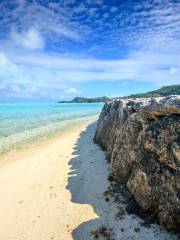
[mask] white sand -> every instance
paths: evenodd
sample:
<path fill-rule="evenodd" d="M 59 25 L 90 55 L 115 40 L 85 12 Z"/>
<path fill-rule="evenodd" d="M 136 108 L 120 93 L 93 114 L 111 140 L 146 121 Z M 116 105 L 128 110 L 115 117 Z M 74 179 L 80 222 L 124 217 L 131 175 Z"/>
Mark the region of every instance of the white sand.
<path fill-rule="evenodd" d="M 127 215 L 121 220 L 115 220 L 115 214 L 117 210 L 117 206 L 110 201 L 106 203 L 103 193 L 108 187 L 107 177 L 108 173 L 106 162 L 104 158 L 104 153 L 93 143 L 92 138 L 94 134 L 95 124 L 88 126 L 89 122 L 77 126 L 50 142 L 39 147 L 30 149 L 24 153 L 15 154 L 8 157 L 8 160 L 1 160 L 0 173 L 0 240 L 67 240 L 71 239 L 78 240 L 85 240 L 92 239 L 90 232 L 102 225 L 114 228 L 114 240 L 127 239 L 177 239 L 172 234 L 168 234 L 164 231 L 160 231 L 158 227 L 144 228 L 140 226 L 141 220 L 137 218 Z M 139 227 L 142 229 L 137 233 L 133 232 L 135 227 Z M 120 230 L 124 227 L 124 233 Z"/>

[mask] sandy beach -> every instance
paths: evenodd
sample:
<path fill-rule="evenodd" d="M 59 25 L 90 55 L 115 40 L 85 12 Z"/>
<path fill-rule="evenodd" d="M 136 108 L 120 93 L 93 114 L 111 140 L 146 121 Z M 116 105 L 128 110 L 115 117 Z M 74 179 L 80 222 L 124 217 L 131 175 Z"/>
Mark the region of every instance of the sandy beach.
<path fill-rule="evenodd" d="M 104 152 L 92 142 L 96 124 L 89 121 L 81 124 L 65 132 L 62 135 L 39 147 L 30 149 L 24 153 L 12 154 L 8 160 L 2 160 L 0 167 L 0 214 L 1 218 L 0 225 L 0 240 L 68 240 L 72 239 L 77 240 L 84 240 L 93 239 L 94 235 L 92 233 L 102 226 L 105 226 L 110 229 L 109 238 L 101 238 L 104 239 L 159 239 L 176 239 L 176 236 L 166 232 L 158 227 L 157 225 L 153 225 L 149 228 L 141 226 L 142 220 L 137 217 L 127 214 L 121 219 L 115 219 L 118 205 L 104 198 L 104 192 L 108 189 L 109 183 L 107 179 L 108 175 L 108 165 L 105 160 Z M 135 228 L 140 230 L 134 231 Z"/>

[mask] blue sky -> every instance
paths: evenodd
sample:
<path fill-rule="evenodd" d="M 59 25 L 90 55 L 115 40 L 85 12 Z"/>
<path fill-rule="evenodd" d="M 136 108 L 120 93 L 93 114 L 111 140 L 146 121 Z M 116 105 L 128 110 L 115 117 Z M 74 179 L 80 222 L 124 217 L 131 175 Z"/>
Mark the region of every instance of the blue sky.
<path fill-rule="evenodd" d="M 70 99 L 76 96 L 86 96 L 90 97 L 106 95 L 112 97 L 128 95 L 134 93 L 157 89 L 161 86 L 180 83 L 180 1 L 170 0 L 123 0 L 65 0 L 61 1 L 33 0 L 0 0 L 0 101 L 43 101 L 55 101 L 65 99 Z"/>

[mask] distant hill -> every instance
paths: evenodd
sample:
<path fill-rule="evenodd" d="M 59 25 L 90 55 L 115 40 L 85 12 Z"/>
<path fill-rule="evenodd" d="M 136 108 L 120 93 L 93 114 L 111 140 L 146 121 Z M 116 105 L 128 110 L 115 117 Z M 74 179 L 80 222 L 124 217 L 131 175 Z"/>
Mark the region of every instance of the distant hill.
<path fill-rule="evenodd" d="M 180 95 L 180 85 L 172 85 L 170 86 L 164 86 L 157 90 L 153 91 L 151 91 L 144 93 L 133 94 L 129 96 L 122 98 L 141 98 L 158 97 L 162 97 L 170 95 Z M 110 100 L 110 98 L 109 98 L 105 96 L 101 97 L 92 98 L 80 97 L 76 97 L 73 99 L 69 101 L 59 101 L 59 103 L 89 103 L 104 102 Z"/>
<path fill-rule="evenodd" d="M 59 103 L 91 103 L 104 102 L 108 100 L 109 100 L 109 98 L 104 96 L 103 97 L 91 98 L 80 97 L 76 97 L 70 101 L 59 101 Z"/>
<path fill-rule="evenodd" d="M 133 94 L 127 97 L 130 98 L 140 98 L 157 97 L 162 97 L 170 95 L 180 95 L 180 85 L 173 85 L 169 86 L 164 86 L 159 89 L 154 91 L 150 91 L 145 93 Z"/>

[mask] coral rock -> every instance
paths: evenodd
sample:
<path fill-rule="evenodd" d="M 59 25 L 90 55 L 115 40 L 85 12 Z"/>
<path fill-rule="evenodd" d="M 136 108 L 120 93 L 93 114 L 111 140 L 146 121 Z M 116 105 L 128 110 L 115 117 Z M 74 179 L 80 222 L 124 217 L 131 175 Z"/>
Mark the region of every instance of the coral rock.
<path fill-rule="evenodd" d="M 148 209 L 157 213 L 160 223 L 169 229 L 177 229 L 180 225 L 180 96 L 169 96 L 164 98 L 142 99 L 123 99 L 108 101 L 105 105 L 100 115 L 94 140 L 98 144 L 106 151 L 106 155 L 112 166 L 112 172 L 114 179 L 121 183 L 126 183 L 129 189 L 134 196 L 139 205 L 144 209 Z"/>

